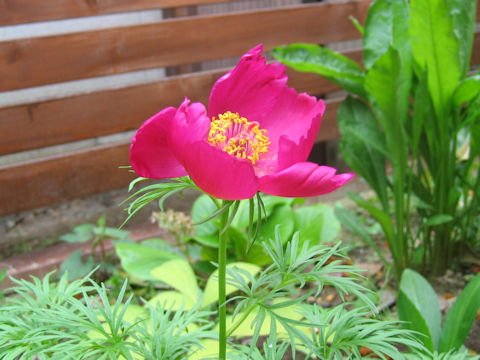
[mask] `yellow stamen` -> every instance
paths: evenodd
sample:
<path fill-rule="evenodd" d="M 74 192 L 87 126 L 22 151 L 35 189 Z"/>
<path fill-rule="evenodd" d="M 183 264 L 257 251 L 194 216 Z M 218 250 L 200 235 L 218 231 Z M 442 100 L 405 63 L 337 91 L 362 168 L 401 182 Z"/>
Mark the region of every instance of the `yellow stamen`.
<path fill-rule="evenodd" d="M 218 115 L 218 119 L 212 117 L 211 125 L 207 140 L 210 144 L 229 154 L 241 159 L 248 159 L 253 164 L 260 160 L 261 155 L 268 152 L 268 147 L 271 143 L 267 135 L 267 130 L 259 128 L 258 122 L 251 122 L 237 113 L 228 111 L 223 114 Z"/>

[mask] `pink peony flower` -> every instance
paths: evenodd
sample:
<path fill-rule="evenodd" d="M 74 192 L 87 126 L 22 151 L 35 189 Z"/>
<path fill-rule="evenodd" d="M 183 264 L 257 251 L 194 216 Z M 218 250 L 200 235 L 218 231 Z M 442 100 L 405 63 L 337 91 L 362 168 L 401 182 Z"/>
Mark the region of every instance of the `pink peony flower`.
<path fill-rule="evenodd" d="M 304 93 L 298 95 L 295 90 L 286 86 L 287 79 L 284 66 L 278 63 L 267 64 L 261 53 L 263 49 L 262 45 L 258 45 L 243 56 L 235 68 L 216 81 L 210 93 L 208 111 L 202 103 L 191 103 L 187 98 L 178 108 L 168 107 L 146 121 L 133 137 L 130 152 L 131 165 L 139 176 L 156 179 L 180 177 L 189 175 L 196 185 L 205 192 L 219 199 L 230 200 L 249 199 L 259 191 L 273 195 L 289 197 L 309 197 L 328 193 L 342 186 L 352 178 L 353 174 L 336 174 L 336 169 L 306 161 L 316 138 L 325 108 L 324 102 Z"/>

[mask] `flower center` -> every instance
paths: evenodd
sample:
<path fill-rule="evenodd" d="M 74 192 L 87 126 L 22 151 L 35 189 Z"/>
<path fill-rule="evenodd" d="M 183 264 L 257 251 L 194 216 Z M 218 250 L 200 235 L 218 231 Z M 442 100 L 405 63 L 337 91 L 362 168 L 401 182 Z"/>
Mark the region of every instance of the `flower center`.
<path fill-rule="evenodd" d="M 219 115 L 217 120 L 214 116 L 212 119 L 207 141 L 212 145 L 229 154 L 241 159 L 249 159 L 253 165 L 260 159 L 261 155 L 267 153 L 270 142 L 267 136 L 267 130 L 259 128 L 258 122 L 249 122 L 245 117 L 240 117 L 238 113 L 233 113 L 228 111 Z"/>

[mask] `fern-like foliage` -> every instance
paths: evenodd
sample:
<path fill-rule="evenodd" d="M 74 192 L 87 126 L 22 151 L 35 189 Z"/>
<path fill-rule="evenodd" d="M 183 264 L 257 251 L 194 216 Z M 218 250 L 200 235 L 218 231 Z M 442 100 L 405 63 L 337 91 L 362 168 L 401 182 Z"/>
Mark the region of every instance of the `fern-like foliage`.
<path fill-rule="evenodd" d="M 342 256 L 338 245 L 332 247 L 322 246 L 311 247 L 306 241 L 300 248 L 298 234 L 294 235 L 291 241 L 285 246 L 277 230 L 275 238 L 264 244 L 266 253 L 272 258 L 272 264 L 255 277 L 239 269 L 230 269 L 228 282 L 236 287 L 242 293 L 229 300 L 237 302 L 233 316 L 237 321 L 229 333 L 234 333 L 235 326 L 240 326 L 241 321 L 248 318 L 248 314 L 256 314 L 251 324 L 253 336 L 248 356 L 255 359 L 276 359 L 277 353 L 284 353 L 284 345 L 279 347 L 275 346 L 276 351 L 267 357 L 267 347 L 261 358 L 256 347 L 262 329 L 268 321 L 271 338 L 279 328 L 282 340 L 289 344 L 294 355 L 298 348 L 312 358 L 326 359 L 362 359 L 360 351 L 362 347 L 370 349 L 384 359 L 390 356 L 395 359 L 403 358 L 395 346 L 401 344 L 417 351 L 425 351 L 409 330 L 399 329 L 398 324 L 390 321 L 381 321 L 374 318 L 376 308 L 367 295 L 368 290 L 359 284 L 360 270 L 339 260 L 333 260 Z M 326 284 L 332 286 L 343 299 L 345 295 L 354 295 L 365 304 L 363 308 L 348 310 L 344 304 L 334 308 L 325 309 L 314 305 L 307 305 L 305 300 L 311 296 L 318 296 Z M 337 276 L 338 273 L 349 273 L 348 277 Z M 285 317 L 285 313 L 301 315 Z M 272 347 L 277 342 L 269 342 Z"/>
<path fill-rule="evenodd" d="M 42 280 L 35 278 L 31 281 L 15 280 L 17 286 L 11 289 L 14 294 L 8 297 L 5 304 L 0 307 L 0 360 L 35 359 L 71 360 L 87 359 L 91 360 L 146 359 L 171 360 L 184 359 L 190 353 L 201 346 L 200 340 L 216 335 L 207 329 L 212 325 L 205 323 L 210 313 L 195 310 L 171 312 L 171 310 L 151 307 L 133 318 L 125 316 L 130 312 L 131 297 L 125 300 L 125 294 L 127 282 L 125 282 L 114 304 L 110 304 L 105 286 L 97 284 L 88 277 L 68 283 L 66 273 L 58 283 L 51 284 L 49 275 Z"/>

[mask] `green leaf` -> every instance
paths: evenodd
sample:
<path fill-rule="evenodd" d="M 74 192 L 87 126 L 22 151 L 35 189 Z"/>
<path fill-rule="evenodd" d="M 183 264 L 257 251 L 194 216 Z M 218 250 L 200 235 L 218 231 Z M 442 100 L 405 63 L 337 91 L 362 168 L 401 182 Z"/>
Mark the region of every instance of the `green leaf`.
<path fill-rule="evenodd" d="M 476 19 L 476 13 L 477 0 L 449 0 L 445 2 L 448 9 L 448 13 L 452 16 L 453 24 L 453 34 L 457 39 L 459 46 L 459 50 L 458 54 L 462 76 L 466 75 L 469 69 L 469 64 L 471 55 Z"/>
<path fill-rule="evenodd" d="M 304 199 L 300 198 L 289 198 L 266 195 L 261 195 L 265 208 L 267 218 L 277 206 L 282 205 L 287 205 L 291 207 L 296 204 L 304 203 Z M 248 227 L 249 221 L 249 201 L 242 201 L 239 207 L 235 218 L 232 223 L 233 226 L 239 229 L 243 229 Z M 253 219 L 257 219 L 257 207 L 255 207 L 253 217 Z"/>
<path fill-rule="evenodd" d="M 194 302 L 197 302 L 199 295 L 199 289 L 195 275 L 191 266 L 186 260 L 179 258 L 167 261 L 151 270 L 151 274 L 154 278 L 163 282 L 182 293 Z"/>
<path fill-rule="evenodd" d="M 101 228 L 97 227 L 95 227 L 93 231 L 96 235 L 102 235 L 109 238 L 119 240 L 123 240 L 127 239 L 130 233 L 127 231 L 110 227 Z"/>
<path fill-rule="evenodd" d="M 0 285 L 3 282 L 7 275 L 7 271 L 8 270 L 4 269 L 0 271 Z"/>
<path fill-rule="evenodd" d="M 364 57 L 364 64 L 366 69 L 370 69 L 379 58 L 388 51 L 390 45 L 403 52 L 409 52 L 408 35 L 408 26 L 407 22 L 408 16 L 408 9 L 407 2 L 402 0 L 375 0 L 371 5 L 368 13 L 365 28 L 365 35 L 363 39 Z"/>
<path fill-rule="evenodd" d="M 477 274 L 468 284 L 459 296 L 454 304 L 450 309 L 445 319 L 443 329 L 441 333 L 438 348 L 438 352 L 446 352 L 453 349 L 457 350 L 463 345 L 475 319 L 477 312 L 480 307 L 480 274 Z"/>
<path fill-rule="evenodd" d="M 208 279 L 205 287 L 203 296 L 202 307 L 210 305 L 218 300 L 218 270 L 215 270 Z M 241 262 L 235 262 L 227 265 L 227 270 L 237 268 L 244 270 L 254 276 L 261 270 L 259 266 L 253 264 Z M 226 295 L 231 294 L 238 289 L 234 286 L 227 283 L 226 288 Z M 242 277 L 246 280 L 246 276 L 242 273 Z"/>
<path fill-rule="evenodd" d="M 116 243 L 115 247 L 117 255 L 120 259 L 122 267 L 130 274 L 142 280 L 156 280 L 154 276 L 152 276 L 151 271 L 155 268 L 167 261 L 178 258 L 178 256 L 152 247 L 133 243 Z"/>
<path fill-rule="evenodd" d="M 362 36 L 364 35 L 364 28 L 356 18 L 350 15 L 349 18 L 349 19 Z"/>
<path fill-rule="evenodd" d="M 315 45 L 299 43 L 273 49 L 272 54 L 279 61 L 298 71 L 317 73 L 336 83 L 348 91 L 362 97 L 366 96 L 363 86 L 364 75 L 363 71 L 359 65 L 344 55 L 337 53 L 327 48 Z"/>
<path fill-rule="evenodd" d="M 165 309 L 167 308 L 173 311 L 177 311 L 181 309 L 186 310 L 190 310 L 196 305 L 196 301 L 195 301 L 185 294 L 181 292 L 172 290 L 168 291 L 162 291 L 152 298 L 149 302 L 154 307 L 160 306 Z"/>
<path fill-rule="evenodd" d="M 295 227 L 295 231 L 299 231 L 299 247 L 305 240 L 309 240 L 312 246 L 317 245 L 321 242 L 329 242 L 335 239 L 338 235 L 340 231 L 340 223 L 336 217 L 333 208 L 326 204 L 314 204 L 316 205 L 306 206 L 298 208 L 294 211 Z"/>
<path fill-rule="evenodd" d="M 386 264 L 388 263 L 382 253 L 368 233 L 364 225 L 359 218 L 353 212 L 341 207 L 335 207 L 335 215 L 342 225 L 346 227 L 355 234 L 359 236 L 375 251 L 382 261 Z"/>
<path fill-rule="evenodd" d="M 397 131 L 400 124 L 404 122 L 407 116 L 408 100 L 411 78 L 410 68 L 403 61 L 397 49 L 390 47 L 388 51 L 377 60 L 366 76 L 365 81 L 365 88 L 373 97 L 381 112 L 379 120 L 386 133 L 387 141 L 387 145 L 389 145 L 390 138 L 395 135 L 399 135 Z"/>
<path fill-rule="evenodd" d="M 80 278 L 84 276 L 90 272 L 96 266 L 92 257 L 87 257 L 84 262 L 82 253 L 80 250 L 76 250 L 65 260 L 63 262 L 60 267 L 60 273 L 63 274 L 66 272 L 68 273 L 68 280 L 72 280 Z"/>
<path fill-rule="evenodd" d="M 341 119 L 340 128 L 343 137 L 354 138 L 360 143 L 362 143 L 376 150 L 384 156 L 388 158 L 389 155 L 387 149 L 384 136 L 380 131 L 372 113 L 369 108 L 364 102 L 352 97 L 347 97 L 340 106 L 338 115 Z"/>
<path fill-rule="evenodd" d="M 93 224 L 83 224 L 81 225 L 75 226 L 72 233 L 66 234 L 61 236 L 60 239 L 67 242 L 72 243 L 81 243 L 86 242 L 92 239 L 94 236 L 93 232 L 95 227 Z"/>
<path fill-rule="evenodd" d="M 400 320 L 408 322 L 405 327 L 417 331 L 427 336 L 420 338 L 430 351 L 435 351 L 440 337 L 441 325 L 441 316 L 436 293 L 426 279 L 416 272 L 407 268 L 403 273 L 401 278 L 397 303 Z"/>
<path fill-rule="evenodd" d="M 210 216 L 218 210 L 214 202 L 207 195 L 203 194 L 196 199 L 192 207 L 191 214 L 192 219 L 193 223 L 198 223 Z M 214 234 L 218 232 L 218 228 L 214 220 L 211 220 L 195 226 L 195 235 L 210 235 Z"/>
<path fill-rule="evenodd" d="M 219 341 L 212 339 L 203 339 L 200 343 L 201 347 L 188 356 L 187 360 L 197 360 L 214 359 L 218 358 Z"/>
<path fill-rule="evenodd" d="M 438 214 L 428 218 L 428 219 L 423 225 L 422 227 L 431 227 L 440 225 L 451 221 L 454 219 L 451 215 L 443 214 Z"/>
<path fill-rule="evenodd" d="M 480 74 L 476 74 L 461 81 L 455 91 L 454 98 L 454 102 L 456 108 L 461 107 L 465 103 L 469 102 L 479 95 L 480 91 Z"/>
<path fill-rule="evenodd" d="M 435 121 L 433 107 L 428 90 L 427 75 L 426 69 L 419 80 L 419 82 L 414 94 L 413 115 L 410 119 L 412 123 L 410 125 L 410 144 L 412 148 L 414 158 L 417 156 L 419 149 L 422 132 L 424 130 L 426 136 L 429 143 L 432 143 L 436 137 L 434 134 L 434 127 L 430 126 L 424 126 L 425 122 Z"/>
<path fill-rule="evenodd" d="M 271 311 L 276 315 L 275 320 L 279 322 L 277 329 L 277 335 L 286 335 L 287 331 L 283 325 L 279 317 L 285 318 L 293 321 L 302 319 L 301 311 L 298 305 L 294 304 L 295 305 L 284 306 Z M 238 338 L 252 336 L 253 330 L 253 323 L 255 318 L 258 314 L 258 306 L 247 315 L 245 319 L 232 334 L 234 336 Z M 260 327 L 259 332 L 260 335 L 269 335 L 271 330 L 270 326 L 272 321 L 270 313 L 268 311 Z M 245 313 L 238 313 L 233 319 L 232 316 L 227 316 L 227 329 L 231 328 L 237 319 L 242 318 Z M 274 300 L 273 304 L 291 300 L 281 297 Z M 218 331 L 218 324 L 216 327 Z"/>
<path fill-rule="evenodd" d="M 218 235 L 218 231 L 217 233 L 206 235 L 197 235 L 191 238 L 195 240 L 202 245 L 210 247 L 218 248 L 218 242 L 219 244 Z"/>
<path fill-rule="evenodd" d="M 275 238 L 275 230 L 278 224 L 279 228 L 280 235 L 282 239 L 288 239 L 292 233 L 294 228 L 294 224 L 293 211 L 289 205 L 280 205 L 276 206 L 267 218 L 262 219 L 261 225 L 258 233 L 258 237 L 257 241 L 264 241 Z"/>
<path fill-rule="evenodd" d="M 342 135 L 340 146 L 341 153 L 346 162 L 353 168 L 355 172 L 362 176 L 375 191 L 378 195 L 383 205 L 388 207 L 387 182 L 385 164 L 385 159 L 387 152 L 384 137 L 380 132 L 373 114 L 368 106 L 363 102 L 352 97 L 348 97 L 340 106 L 337 117 L 340 131 Z"/>
<path fill-rule="evenodd" d="M 427 68 L 428 72 L 428 86 L 436 114 L 441 118 L 449 111 L 452 96 L 463 73 L 462 69 L 463 65 L 459 59 L 460 46 L 457 38 L 454 34 L 454 22 L 450 13 L 450 7 L 446 4 L 452 1 L 440 0 L 411 0 L 410 9 L 409 35 L 411 42 L 413 56 L 421 71 Z"/>
<path fill-rule="evenodd" d="M 285 241 L 289 239 L 294 230 L 295 224 L 293 211 L 289 205 L 280 205 L 275 207 L 267 218 L 262 220 L 260 228 L 255 242 L 251 247 L 246 255 L 246 261 L 260 266 L 264 266 L 270 264 L 271 260 L 262 244 L 262 242 L 275 238 L 275 233 L 277 226 L 281 238 Z"/>
<path fill-rule="evenodd" d="M 148 318 L 149 314 L 146 308 L 142 306 L 133 304 L 129 304 L 124 314 L 123 315 L 122 320 L 127 322 L 131 324 L 133 324 L 140 320 L 144 320 Z"/>
<path fill-rule="evenodd" d="M 160 238 L 151 238 L 141 241 L 141 245 L 163 251 L 168 253 L 181 255 L 181 253 L 177 248 L 169 243 L 165 240 Z"/>

